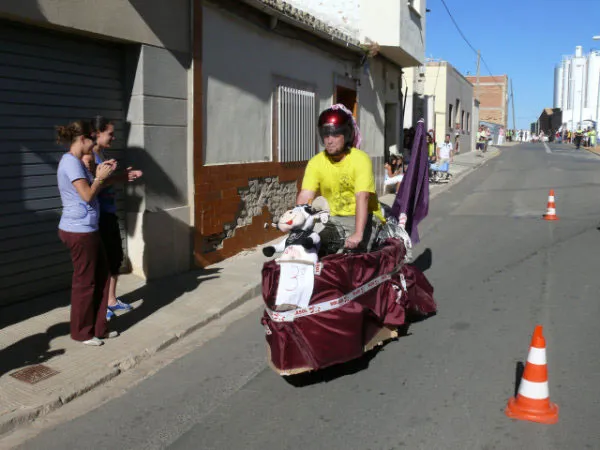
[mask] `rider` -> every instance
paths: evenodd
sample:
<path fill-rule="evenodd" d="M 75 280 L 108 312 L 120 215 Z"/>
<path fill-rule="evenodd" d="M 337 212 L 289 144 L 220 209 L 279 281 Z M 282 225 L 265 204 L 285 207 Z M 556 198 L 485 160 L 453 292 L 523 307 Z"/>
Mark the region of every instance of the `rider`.
<path fill-rule="evenodd" d="M 306 168 L 301 190 L 297 199 L 297 204 L 308 204 L 315 198 L 317 191 L 328 201 L 331 216 L 329 222 L 343 230 L 344 247 L 349 249 L 370 250 L 379 228 L 385 222 L 375 189 L 375 182 L 370 156 L 356 147 L 360 144 L 360 132 L 350 111 L 342 105 L 337 104 L 321 112 L 318 122 L 318 132 L 326 149 L 310 159 Z"/>

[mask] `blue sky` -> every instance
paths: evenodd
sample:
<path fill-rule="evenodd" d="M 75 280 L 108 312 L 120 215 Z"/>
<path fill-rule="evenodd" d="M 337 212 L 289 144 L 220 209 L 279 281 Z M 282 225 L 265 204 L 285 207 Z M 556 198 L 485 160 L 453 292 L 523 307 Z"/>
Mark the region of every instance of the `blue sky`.
<path fill-rule="evenodd" d="M 530 123 L 536 120 L 544 107 L 553 107 L 554 66 L 561 61 L 563 55 L 573 54 L 577 45 L 582 45 L 585 53 L 593 48 L 600 49 L 600 41 L 593 41 L 591 36 L 600 35 L 600 0 L 509 0 L 501 1 L 461 0 L 445 0 L 450 11 L 466 37 L 476 49 L 480 50 L 494 76 L 506 74 L 512 79 L 515 99 L 515 112 L 517 128 L 529 128 Z M 431 10 L 427 15 L 426 57 L 446 60 L 464 75 L 468 71 L 475 75 L 477 57 L 460 36 L 443 5 L 441 0 L 427 0 L 427 8 Z M 489 75 L 482 63 L 481 75 Z M 512 126 L 512 111 L 510 115 L 509 126 Z"/>

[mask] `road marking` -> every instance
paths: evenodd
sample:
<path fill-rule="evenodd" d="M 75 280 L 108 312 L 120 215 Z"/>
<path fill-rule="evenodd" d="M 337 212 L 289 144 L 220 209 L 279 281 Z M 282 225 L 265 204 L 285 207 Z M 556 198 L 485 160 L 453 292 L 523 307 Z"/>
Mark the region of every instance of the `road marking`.
<path fill-rule="evenodd" d="M 543 142 L 545 149 L 546 153 L 551 154 L 552 154 L 552 152 L 550 148 L 546 142 L 545 141 Z"/>

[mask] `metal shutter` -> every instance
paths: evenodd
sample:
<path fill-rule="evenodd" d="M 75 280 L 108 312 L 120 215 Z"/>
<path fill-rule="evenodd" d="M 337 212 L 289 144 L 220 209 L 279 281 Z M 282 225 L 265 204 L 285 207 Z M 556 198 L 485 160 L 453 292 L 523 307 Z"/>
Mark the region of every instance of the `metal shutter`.
<path fill-rule="evenodd" d="M 123 148 L 123 51 L 119 46 L 82 37 L 28 27 L 6 22 L 0 23 L 0 306 L 69 287 L 72 271 L 69 253 L 58 239 L 57 230 L 61 205 L 56 179 L 57 164 L 65 150 L 55 144 L 54 126 L 78 119 L 88 119 L 100 113 L 115 122 L 117 139 L 114 144 L 115 149 Z M 123 196 L 121 191 L 119 198 L 119 210 L 123 209 Z"/>

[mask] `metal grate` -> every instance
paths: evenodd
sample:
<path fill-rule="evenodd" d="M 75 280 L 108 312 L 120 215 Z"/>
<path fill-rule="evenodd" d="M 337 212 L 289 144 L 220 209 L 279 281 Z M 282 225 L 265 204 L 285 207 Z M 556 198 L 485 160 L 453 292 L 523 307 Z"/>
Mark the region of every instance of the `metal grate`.
<path fill-rule="evenodd" d="M 29 384 L 35 384 L 39 382 L 49 378 L 59 373 L 59 372 L 47 366 L 39 364 L 22 369 L 12 373 L 9 375 L 14 378 Z"/>
<path fill-rule="evenodd" d="M 316 146 L 316 96 L 314 92 L 283 86 L 278 86 L 278 154 L 279 162 L 292 162 L 309 160 L 315 154 Z"/>

